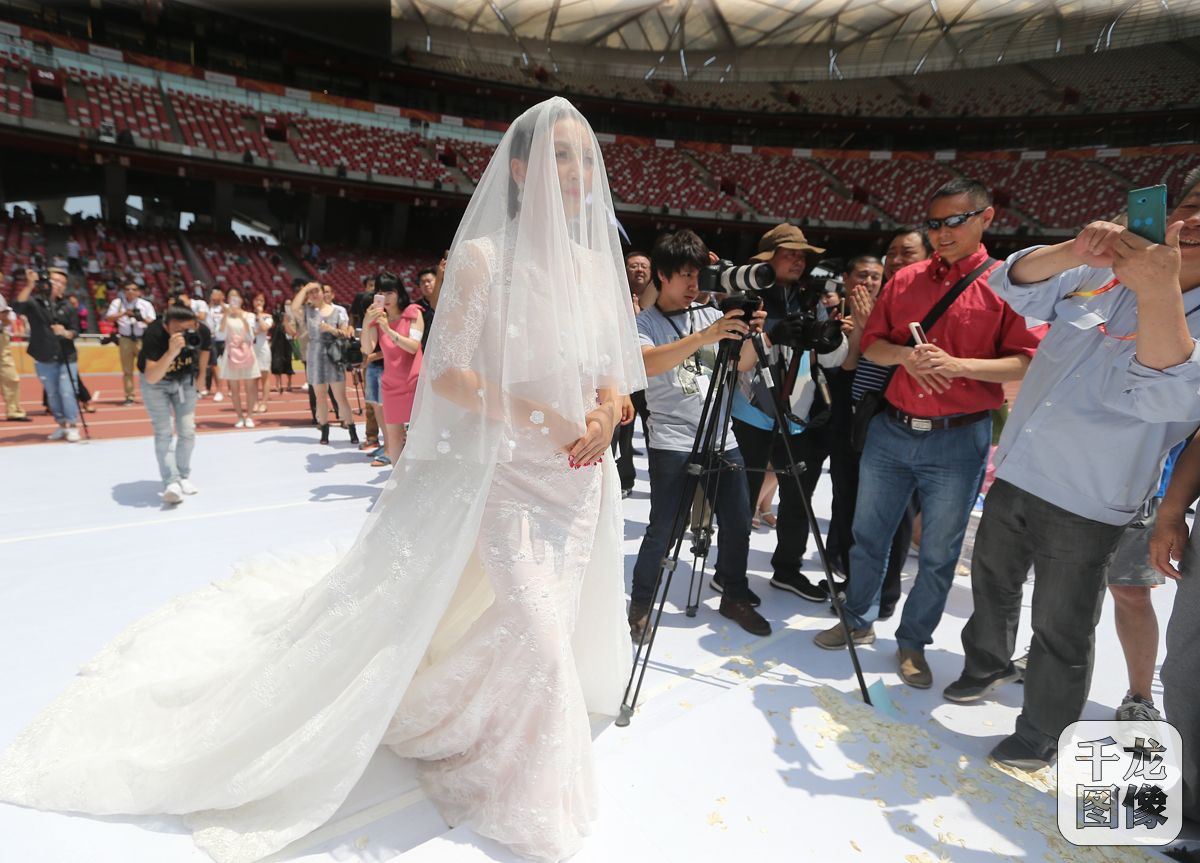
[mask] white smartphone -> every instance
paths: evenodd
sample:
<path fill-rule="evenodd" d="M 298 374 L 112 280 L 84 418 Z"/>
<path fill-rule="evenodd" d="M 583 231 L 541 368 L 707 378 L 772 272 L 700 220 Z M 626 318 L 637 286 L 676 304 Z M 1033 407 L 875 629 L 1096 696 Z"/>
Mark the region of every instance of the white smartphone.
<path fill-rule="evenodd" d="M 915 344 L 919 345 L 928 343 L 926 337 L 920 322 L 910 322 L 909 327 Z"/>

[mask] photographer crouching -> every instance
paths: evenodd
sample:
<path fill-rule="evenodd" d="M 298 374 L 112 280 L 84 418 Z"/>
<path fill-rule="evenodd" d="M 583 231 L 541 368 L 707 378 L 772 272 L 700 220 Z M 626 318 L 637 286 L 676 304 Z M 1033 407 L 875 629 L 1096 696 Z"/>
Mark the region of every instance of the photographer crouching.
<path fill-rule="evenodd" d="M 52 267 L 42 279 L 36 270 L 25 270 L 25 284 L 17 292 L 12 307 L 15 312 L 25 316 L 29 324 L 28 354 L 34 359 L 36 373 L 45 390 L 49 409 L 59 426 L 47 438 L 52 441 L 65 439 L 69 442 L 78 442 L 80 438 L 78 427 L 80 407 L 77 398 L 76 383 L 78 379 L 77 356 L 74 342 L 79 328 L 77 315 L 65 298 L 68 281 L 66 271 Z"/>
<path fill-rule="evenodd" d="M 670 545 L 675 514 L 680 507 L 688 475 L 688 463 L 700 425 L 707 392 L 715 370 L 718 343 L 725 339 L 739 339 L 762 328 L 763 312 L 755 312 L 747 322 L 741 308 L 724 313 L 714 307 L 693 305 L 699 292 L 699 272 L 711 262 L 707 247 L 693 231 L 685 230 L 659 238 L 652 251 L 653 275 L 659 291 L 656 303 L 636 317 L 647 377 L 646 398 L 650 413 L 648 451 L 651 504 L 649 523 L 634 566 L 629 621 L 634 642 L 639 641 L 648 624 L 657 580 Z M 722 462 L 735 473 L 716 482 L 712 502 L 719 525 L 715 580 L 724 588 L 718 612 L 754 635 L 770 635 L 771 626 L 755 609 L 760 600 L 749 589 L 746 573 L 751 513 L 747 485 L 740 474 L 743 459 L 731 435 Z M 743 343 L 738 369 L 750 369 L 756 360 L 752 343 Z M 729 417 L 721 417 L 722 425 L 728 426 Z"/>
<path fill-rule="evenodd" d="M 823 370 L 838 368 L 847 356 L 848 346 L 840 323 L 822 318 L 817 309 L 824 293 L 824 283 L 810 287 L 804 280 L 808 252 L 821 253 L 825 250 L 811 245 L 800 228 L 784 223 L 764 233 L 752 261 L 769 263 L 775 274 L 775 285 L 760 294 L 766 318 L 764 326 L 770 346 L 767 357 L 774 379 L 783 389 L 790 416 L 778 418 L 773 398 L 758 370 L 741 375 L 733 406 L 733 430 L 745 459 L 751 501 L 757 501 L 767 465 L 781 472 L 787 468 L 787 451 L 774 431 L 776 424 L 785 422 L 791 456 L 805 467 L 798 479 L 780 473 L 776 549 L 771 560 L 773 576 L 769 584 L 813 602 L 825 602 L 829 596 L 822 585 L 813 585 L 801 571 L 810 533 L 803 497 L 810 500 L 821 473 L 821 466 L 829 454 L 829 398 Z"/>
<path fill-rule="evenodd" d="M 197 490 L 190 480 L 191 457 L 195 442 L 195 416 L 198 376 L 207 365 L 212 346 L 211 333 L 198 320 L 194 311 L 182 304 L 171 306 L 164 314 L 146 327 L 136 365 L 142 374 L 142 396 L 154 430 L 155 451 L 164 487 L 162 499 L 165 504 L 174 505 L 183 501 L 183 495 L 195 494 Z"/>

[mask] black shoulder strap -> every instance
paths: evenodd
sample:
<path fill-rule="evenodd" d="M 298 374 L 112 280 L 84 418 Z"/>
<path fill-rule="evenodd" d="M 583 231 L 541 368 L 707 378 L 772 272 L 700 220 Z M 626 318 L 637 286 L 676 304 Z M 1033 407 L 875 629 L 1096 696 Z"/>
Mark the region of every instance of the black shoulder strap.
<path fill-rule="evenodd" d="M 966 289 L 970 285 L 990 267 L 999 261 L 988 256 L 983 263 L 962 278 L 934 305 L 921 322 L 921 327 L 924 332 L 929 333 L 934 325 L 945 312 Z M 881 394 L 886 391 L 899 365 L 890 368 L 880 388 Z M 911 334 L 904 346 L 911 347 L 915 346 L 915 339 Z"/>

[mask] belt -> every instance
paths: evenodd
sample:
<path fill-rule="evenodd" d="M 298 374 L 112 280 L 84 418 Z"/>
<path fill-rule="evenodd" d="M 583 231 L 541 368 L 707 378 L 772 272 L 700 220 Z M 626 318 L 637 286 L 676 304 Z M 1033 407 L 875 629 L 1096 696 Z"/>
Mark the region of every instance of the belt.
<path fill-rule="evenodd" d="M 986 410 L 957 416 L 929 418 L 912 416 L 888 404 L 885 410 L 888 416 L 915 431 L 923 432 L 938 429 L 949 429 L 969 425 L 980 421 L 990 416 L 990 411 Z"/>

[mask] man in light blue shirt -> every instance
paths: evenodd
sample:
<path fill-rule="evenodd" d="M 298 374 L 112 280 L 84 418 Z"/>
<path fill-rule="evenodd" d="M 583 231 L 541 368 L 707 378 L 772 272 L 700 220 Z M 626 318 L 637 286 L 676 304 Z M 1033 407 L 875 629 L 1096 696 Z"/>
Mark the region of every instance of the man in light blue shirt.
<path fill-rule="evenodd" d="M 1095 627 L 1101 612 L 1107 567 L 1123 533 L 1157 483 L 1165 456 L 1200 423 L 1200 341 L 1200 280 L 1200 189 L 1193 183 L 1169 218 L 1166 243 L 1152 244 L 1119 225 L 1095 221 L 1071 241 L 1016 253 L 990 278 L 991 287 L 1019 313 L 1052 323 L 1027 373 L 996 453 L 997 479 L 988 496 L 976 540 L 972 566 L 973 613 L 962 634 L 966 662 L 962 677 L 944 691 L 956 703 L 976 700 L 1001 683 L 1017 678 L 1011 662 L 1024 582 L 1031 565 L 1036 578 L 1032 610 L 1034 636 L 1025 677 L 1024 705 L 1014 732 L 991 751 L 995 760 L 1018 769 L 1035 770 L 1054 759 L 1060 731 L 1080 717 L 1091 682 Z"/>

